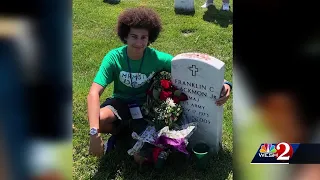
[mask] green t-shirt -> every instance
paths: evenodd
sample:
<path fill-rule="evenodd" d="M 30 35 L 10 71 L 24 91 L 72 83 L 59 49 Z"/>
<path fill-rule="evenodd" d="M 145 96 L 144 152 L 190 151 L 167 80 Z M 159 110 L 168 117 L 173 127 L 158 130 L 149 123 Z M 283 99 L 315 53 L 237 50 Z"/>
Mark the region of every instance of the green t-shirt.
<path fill-rule="evenodd" d="M 94 79 L 94 82 L 104 87 L 105 87 L 114 81 L 114 86 L 113 97 L 118 98 L 125 100 L 130 100 L 134 99 L 141 102 L 145 100 L 147 90 L 150 86 L 150 81 L 157 72 L 164 71 L 171 72 L 171 61 L 174 57 L 172 55 L 159 51 L 153 48 L 147 47 L 145 51 L 144 58 L 137 60 L 131 60 L 127 55 L 126 48 L 128 46 L 124 46 L 114 49 L 107 53 L 103 60 L 101 65 Z M 130 78 L 130 74 L 129 67 L 127 61 L 127 57 L 131 68 L 132 78 Z M 143 62 L 141 68 L 140 75 L 139 73 L 140 65 L 143 59 Z"/>

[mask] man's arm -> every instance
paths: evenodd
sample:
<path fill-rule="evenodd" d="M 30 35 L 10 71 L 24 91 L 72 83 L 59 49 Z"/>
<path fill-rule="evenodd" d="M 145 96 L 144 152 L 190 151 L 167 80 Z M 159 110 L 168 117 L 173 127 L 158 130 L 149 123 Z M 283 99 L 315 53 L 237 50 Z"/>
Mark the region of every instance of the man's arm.
<path fill-rule="evenodd" d="M 92 83 L 89 93 L 87 97 L 87 100 L 88 116 L 90 128 L 94 128 L 99 129 L 99 125 L 100 109 L 100 97 L 103 92 L 105 88 L 100 85 L 96 83 Z"/>
<path fill-rule="evenodd" d="M 89 93 L 87 97 L 88 119 L 89 119 L 90 129 L 93 128 L 99 129 L 100 109 L 100 97 L 104 90 L 107 86 L 109 84 L 113 81 L 114 65 L 115 58 L 113 50 L 112 52 L 111 50 L 104 58 L 98 72 L 97 73 L 91 86 Z"/>

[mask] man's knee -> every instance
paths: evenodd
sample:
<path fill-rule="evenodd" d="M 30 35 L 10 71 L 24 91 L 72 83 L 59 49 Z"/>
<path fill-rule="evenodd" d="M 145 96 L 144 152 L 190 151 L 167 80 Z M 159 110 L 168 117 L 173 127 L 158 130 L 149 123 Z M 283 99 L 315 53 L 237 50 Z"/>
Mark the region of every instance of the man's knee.
<path fill-rule="evenodd" d="M 117 119 L 116 118 L 112 111 L 109 108 L 105 107 L 100 109 L 100 118 L 99 122 L 100 130 L 101 133 L 112 133 L 114 130 L 113 122 Z"/>
<path fill-rule="evenodd" d="M 106 107 L 102 108 L 100 110 L 100 121 L 104 122 L 105 123 L 111 123 L 115 121 L 116 119 L 116 118 L 113 112 L 110 108 Z"/>

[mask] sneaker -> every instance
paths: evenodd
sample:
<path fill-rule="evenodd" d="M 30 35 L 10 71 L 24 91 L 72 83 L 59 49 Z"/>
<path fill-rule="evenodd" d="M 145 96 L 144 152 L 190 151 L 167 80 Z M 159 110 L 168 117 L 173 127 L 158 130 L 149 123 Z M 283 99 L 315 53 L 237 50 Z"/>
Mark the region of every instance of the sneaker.
<path fill-rule="evenodd" d="M 105 143 L 104 146 L 104 152 L 106 153 L 112 151 L 114 148 L 115 150 L 116 144 L 116 137 L 112 135 Z"/>
<path fill-rule="evenodd" d="M 213 7 L 214 3 L 209 3 L 205 2 L 201 7 L 203 8 L 207 8 L 212 5 Z"/>
<path fill-rule="evenodd" d="M 229 3 L 223 3 L 222 10 L 225 11 L 229 11 L 230 9 Z"/>

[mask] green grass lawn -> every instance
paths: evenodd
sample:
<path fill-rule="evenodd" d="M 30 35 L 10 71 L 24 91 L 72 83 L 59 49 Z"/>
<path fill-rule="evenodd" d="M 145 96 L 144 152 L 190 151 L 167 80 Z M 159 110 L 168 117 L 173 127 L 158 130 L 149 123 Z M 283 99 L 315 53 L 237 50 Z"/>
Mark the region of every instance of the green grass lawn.
<path fill-rule="evenodd" d="M 174 0 L 123 0 L 119 5 L 110 5 L 102 2 L 102 0 L 73 0 L 73 119 L 76 130 L 73 135 L 73 179 L 134 179 L 138 180 L 151 179 L 212 179 L 216 180 L 225 179 L 233 179 L 232 162 L 233 146 L 232 115 L 232 95 L 224 108 L 223 137 L 223 148 L 217 157 L 214 158 L 210 161 L 208 170 L 202 172 L 195 170 L 193 162 L 187 161 L 182 154 L 173 155 L 167 160 L 167 164 L 163 172 L 158 172 L 151 167 L 144 167 L 140 168 L 134 163 L 132 158 L 126 154 L 126 150 L 120 150 L 106 155 L 100 159 L 88 155 L 88 146 L 89 138 L 88 134 L 89 128 L 87 120 L 86 101 L 86 97 L 91 84 L 103 58 L 108 51 L 114 48 L 122 45 L 115 32 L 115 27 L 118 15 L 123 9 L 143 5 L 153 8 L 160 14 L 163 25 L 163 30 L 156 42 L 150 46 L 160 50 L 175 55 L 186 52 L 200 52 L 207 53 L 221 60 L 226 63 L 226 72 L 225 79 L 232 80 L 232 27 L 232 13 L 220 11 L 222 5 L 221 1 L 216 1 L 216 8 L 212 7 L 205 9 L 200 8 L 204 0 L 195 2 L 196 10 L 195 16 L 177 15 L 174 12 Z M 112 93 L 112 84 L 102 95 L 101 102 Z M 190 31 L 193 33 L 186 34 L 182 33 Z M 103 140 L 108 140 L 105 135 Z"/>

